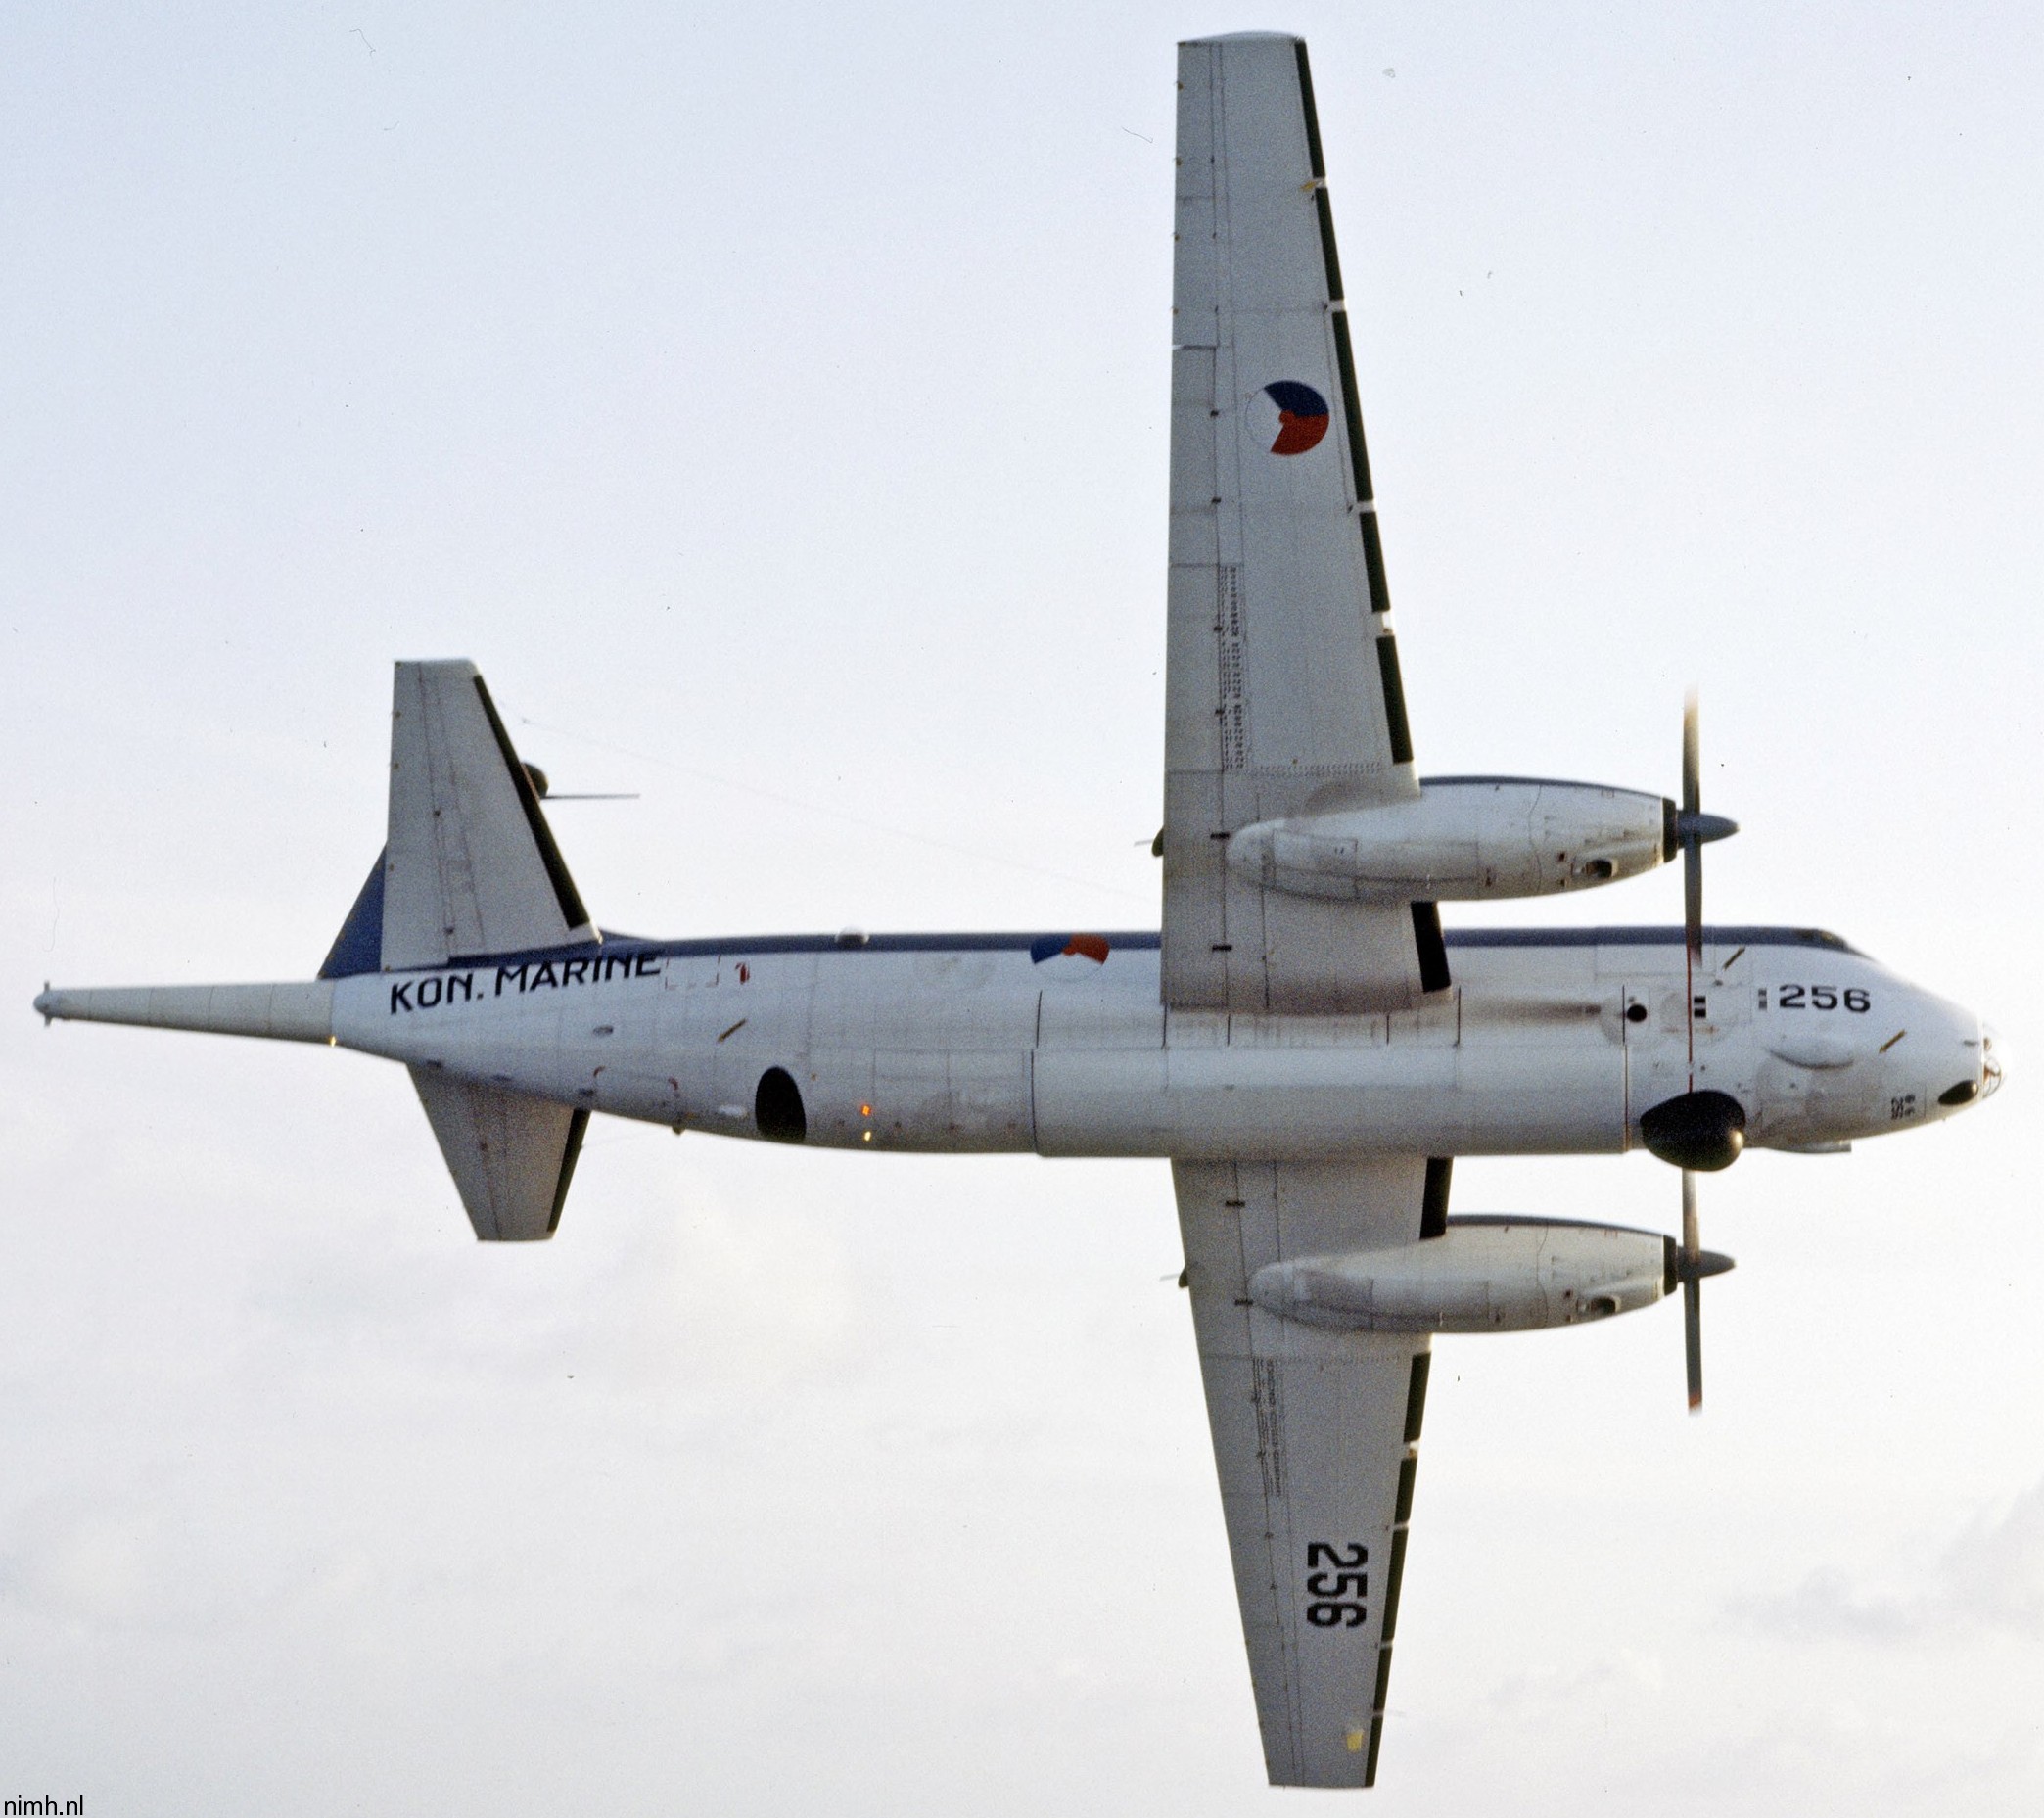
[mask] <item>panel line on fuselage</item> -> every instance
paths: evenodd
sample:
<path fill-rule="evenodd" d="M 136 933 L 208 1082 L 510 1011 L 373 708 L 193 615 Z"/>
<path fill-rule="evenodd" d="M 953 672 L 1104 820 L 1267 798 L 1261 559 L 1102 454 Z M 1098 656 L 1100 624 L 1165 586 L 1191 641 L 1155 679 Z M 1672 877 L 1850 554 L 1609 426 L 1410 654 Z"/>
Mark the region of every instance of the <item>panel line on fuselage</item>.
<path fill-rule="evenodd" d="M 1042 931 L 982 931 L 872 934 L 851 944 L 830 933 L 665 939 L 605 931 L 601 941 L 555 948 L 452 956 L 447 966 L 475 968 L 607 955 L 650 955 L 662 957 L 843 954 L 940 953 L 1028 951 L 1054 937 Z M 1648 947 L 1682 946 L 1686 935 L 1680 925 L 1592 925 L 1579 927 L 1528 928 L 1480 927 L 1445 930 L 1445 945 L 1451 950 L 1500 948 Z M 1868 956 L 1835 934 L 1822 929 L 1748 925 L 1714 925 L 1703 928 L 1704 944 L 1809 948 L 1864 957 Z M 1123 930 L 1099 935 L 1109 950 L 1158 951 L 1161 936 L 1154 930 Z"/>

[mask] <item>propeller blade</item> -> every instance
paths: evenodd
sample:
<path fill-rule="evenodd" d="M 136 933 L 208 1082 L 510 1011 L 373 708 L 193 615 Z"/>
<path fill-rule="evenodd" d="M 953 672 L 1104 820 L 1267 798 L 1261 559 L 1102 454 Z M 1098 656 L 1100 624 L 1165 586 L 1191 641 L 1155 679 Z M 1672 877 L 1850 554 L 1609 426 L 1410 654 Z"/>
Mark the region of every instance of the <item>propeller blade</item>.
<path fill-rule="evenodd" d="M 1694 1412 L 1701 1406 L 1702 1384 L 1700 1324 L 1700 1276 L 1697 1265 L 1700 1259 L 1699 1218 L 1695 1175 L 1686 1168 L 1682 1173 L 1682 1243 L 1680 1260 L 1684 1290 L 1685 1343 L 1689 1408 Z M 1692 743 L 1686 736 L 1686 750 Z"/>
<path fill-rule="evenodd" d="M 1686 695 L 1683 728 L 1682 769 L 1683 807 L 1684 813 L 1692 816 L 1700 813 L 1699 706 L 1698 692 L 1693 687 Z"/>
<path fill-rule="evenodd" d="M 1684 878 L 1684 913 L 1686 941 L 1693 961 L 1700 960 L 1702 945 L 1702 864 L 1699 843 L 1692 836 L 1683 841 Z"/>
<path fill-rule="evenodd" d="M 1673 816 L 1673 833 L 1683 853 L 1687 1032 L 1690 1097 L 1696 1097 L 1696 975 L 1703 956 L 1702 880 L 1701 845 L 1736 834 L 1739 825 L 1726 817 L 1703 814 L 1700 804 L 1700 753 L 1698 691 L 1692 687 L 1685 699 L 1682 749 L 1682 807 Z"/>
<path fill-rule="evenodd" d="M 1693 963 L 1700 957 L 1702 942 L 1702 887 L 1699 825 L 1701 814 L 1700 798 L 1699 703 L 1697 691 L 1692 687 L 1686 697 L 1683 722 L 1682 750 L 1683 812 L 1678 826 L 1682 841 L 1684 863 L 1684 907 L 1686 943 Z"/>
<path fill-rule="evenodd" d="M 1703 1398 L 1700 1325 L 1700 1280 L 1693 1275 L 1684 1282 L 1684 1303 L 1688 1407 L 1692 1413 L 1699 1411 Z"/>

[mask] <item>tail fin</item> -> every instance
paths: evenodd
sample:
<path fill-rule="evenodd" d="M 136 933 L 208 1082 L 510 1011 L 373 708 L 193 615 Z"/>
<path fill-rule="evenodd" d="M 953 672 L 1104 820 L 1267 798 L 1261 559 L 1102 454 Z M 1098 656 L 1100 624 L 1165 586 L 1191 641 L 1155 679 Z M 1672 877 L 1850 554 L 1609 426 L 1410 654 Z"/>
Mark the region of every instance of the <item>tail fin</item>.
<path fill-rule="evenodd" d="M 600 941 L 546 825 L 533 777 L 521 764 L 479 673 L 465 660 L 396 665 L 387 844 L 313 983 L 44 991 L 33 1005 L 46 1019 L 80 1019 L 324 1043 L 335 1041 L 335 981 L 366 973 L 442 966 L 453 958 L 586 944 Z M 586 1110 L 468 1083 L 424 1066 L 411 1069 L 414 1083 L 477 1235 L 488 1241 L 548 1238 L 557 1225 L 589 1116 Z"/>
<path fill-rule="evenodd" d="M 376 861 L 317 975 L 320 980 L 336 979 L 383 970 L 383 919 L 388 847 Z"/>
<path fill-rule="evenodd" d="M 321 980 L 436 965 L 461 956 L 566 945 L 598 938 L 545 820 L 531 768 L 520 762 L 480 675 L 469 661 L 396 664 L 395 669 L 388 840 L 319 970 Z"/>
<path fill-rule="evenodd" d="M 321 969 L 321 977 L 438 966 L 459 957 L 572 945 L 600 940 L 550 833 L 532 775 L 521 763 L 476 666 L 457 660 L 395 665 L 387 845 Z M 488 1241 L 544 1240 L 557 1225 L 589 1115 L 586 1111 L 443 1077 L 414 1066 L 413 1081 L 478 1238 Z"/>
<path fill-rule="evenodd" d="M 383 867 L 380 967 L 386 971 L 441 965 L 455 957 L 569 945 L 599 938 L 550 833 L 534 785 L 473 663 L 457 660 L 395 665 L 388 842 Z"/>

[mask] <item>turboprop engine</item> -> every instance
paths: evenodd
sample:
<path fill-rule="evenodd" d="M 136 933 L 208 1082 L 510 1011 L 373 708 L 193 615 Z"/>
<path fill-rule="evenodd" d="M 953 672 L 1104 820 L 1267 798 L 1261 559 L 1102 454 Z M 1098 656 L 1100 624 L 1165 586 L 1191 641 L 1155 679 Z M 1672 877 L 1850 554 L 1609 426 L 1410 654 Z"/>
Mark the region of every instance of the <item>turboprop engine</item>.
<path fill-rule="evenodd" d="M 1729 1270 L 1731 1258 L 1699 1251 L 1691 1265 L 1674 1239 L 1657 1233 L 1606 1225 L 1510 1217 L 1451 1218 L 1443 1235 L 1394 1248 L 1297 1259 L 1265 1266 L 1249 1282 L 1250 1296 L 1268 1313 L 1327 1329 L 1394 1332 L 1524 1330 L 1588 1322 L 1648 1306 L 1673 1291 L 1689 1270 L 1701 1277 Z"/>
<path fill-rule="evenodd" d="M 1679 849 L 1676 806 L 1661 796 L 1591 784 L 1505 777 L 1427 778 L 1416 800 L 1369 806 L 1329 805 L 1320 812 L 1251 824 L 1232 834 L 1227 862 L 1268 889 L 1306 896 L 1378 901 L 1473 900 L 1529 897 L 1606 883 L 1640 874 L 1674 857 Z"/>

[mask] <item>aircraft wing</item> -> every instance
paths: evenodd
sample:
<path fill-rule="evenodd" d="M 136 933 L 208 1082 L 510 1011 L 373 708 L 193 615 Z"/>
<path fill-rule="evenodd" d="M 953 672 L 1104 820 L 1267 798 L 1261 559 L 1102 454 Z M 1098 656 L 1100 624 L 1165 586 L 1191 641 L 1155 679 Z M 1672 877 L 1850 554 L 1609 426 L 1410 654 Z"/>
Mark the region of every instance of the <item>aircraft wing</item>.
<path fill-rule="evenodd" d="M 1428 1336 L 1323 1331 L 1266 1312 L 1249 1301 L 1248 1283 L 1258 1269 L 1278 1260 L 1409 1243 L 1445 1221 L 1449 1167 L 1419 1156 L 1317 1164 L 1175 1163 L 1174 1174 L 1205 1392 L 1269 1779 L 1275 1785 L 1364 1788 L 1374 1783 L 1430 1355 Z"/>
<path fill-rule="evenodd" d="M 1252 33 L 1180 46 L 1168 644 L 1162 999 L 1174 1011 L 1337 1012 L 1402 1010 L 1450 981 L 1435 905 L 1336 902 L 1271 891 L 1227 863 L 1230 837 L 1258 820 L 1411 800 L 1418 795 L 1305 44 L 1289 36 Z M 1449 1165 L 1417 1156 L 1337 1163 L 1177 1163 L 1175 1175 L 1203 1377 L 1270 1780 L 1281 1785 L 1369 1786 L 1374 1777 L 1429 1355 L 1428 1336 L 1324 1331 L 1263 1311 L 1248 1296 L 1255 1271 L 1278 1260 L 1408 1243 L 1444 1227 Z"/>
<path fill-rule="evenodd" d="M 1410 800 L 1417 790 L 1305 45 L 1290 36 L 1254 34 L 1181 45 L 1174 312 L 1163 953 L 1164 1002 L 1176 1007 L 1350 1012 L 1404 1007 L 1449 980 L 1434 906 L 1334 903 L 1270 892 L 1226 867 L 1227 836 L 1253 822 L 1316 809 Z"/>

